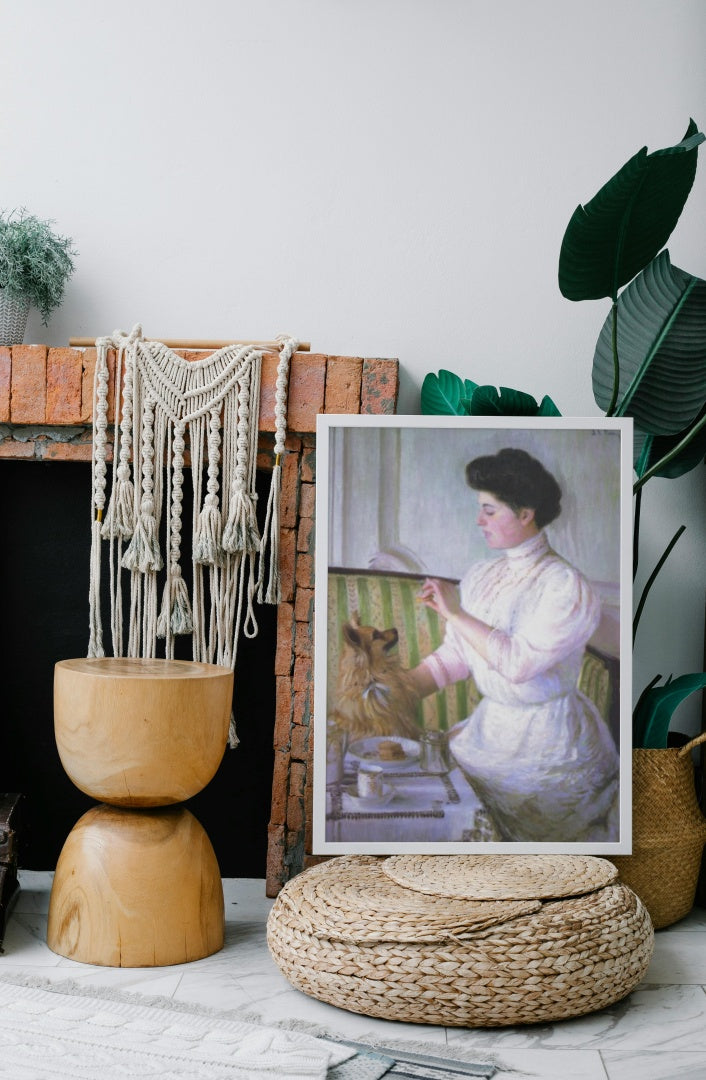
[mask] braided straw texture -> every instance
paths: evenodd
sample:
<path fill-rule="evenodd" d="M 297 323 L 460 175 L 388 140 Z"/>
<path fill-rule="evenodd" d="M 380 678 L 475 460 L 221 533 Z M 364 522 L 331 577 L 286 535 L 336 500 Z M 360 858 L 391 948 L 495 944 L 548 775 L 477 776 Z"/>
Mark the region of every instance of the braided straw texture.
<path fill-rule="evenodd" d="M 294 878 L 282 901 L 311 935 L 352 943 L 388 941 L 404 942 L 443 942 L 467 937 L 477 931 L 522 915 L 538 911 L 542 905 L 538 900 L 508 901 L 443 900 L 412 891 L 397 884 L 386 874 L 380 859 L 370 856 L 345 856 L 337 860 L 334 876 L 326 863 Z"/>
<path fill-rule="evenodd" d="M 542 903 L 539 910 L 469 934 L 465 940 L 427 941 L 340 941 L 325 936 L 329 917 L 338 928 L 342 920 L 333 901 L 326 914 L 323 889 L 316 889 L 322 903 L 315 934 L 296 908 L 302 894 L 302 878 L 338 878 L 342 860 L 336 859 L 299 875 L 284 886 L 269 915 L 267 931 L 268 944 L 273 957 L 287 979 L 301 992 L 350 1011 L 393 1020 L 449 1026 L 492 1026 L 544 1022 L 577 1016 L 608 1006 L 626 996 L 643 977 L 652 954 L 654 935 L 647 911 L 633 892 L 621 884 L 609 885 L 585 896 Z M 369 864 L 361 860 L 361 872 Z"/>
<path fill-rule="evenodd" d="M 650 915 L 655 929 L 670 925 L 687 915 L 693 905 L 706 835 L 706 823 L 697 803 L 690 750 L 706 739 L 703 734 L 683 748 L 635 749 L 632 756 L 633 780 L 633 853 L 629 856 L 617 856 L 612 859 L 619 872 L 620 879 L 639 895 Z"/>
<path fill-rule="evenodd" d="M 492 855 L 443 856 L 403 855 L 390 857 L 384 864 L 384 872 L 401 886 L 429 894 L 478 900 L 548 899 L 586 893 L 614 882 L 618 876 L 615 867 L 605 860 L 590 856 L 562 855 Z"/>

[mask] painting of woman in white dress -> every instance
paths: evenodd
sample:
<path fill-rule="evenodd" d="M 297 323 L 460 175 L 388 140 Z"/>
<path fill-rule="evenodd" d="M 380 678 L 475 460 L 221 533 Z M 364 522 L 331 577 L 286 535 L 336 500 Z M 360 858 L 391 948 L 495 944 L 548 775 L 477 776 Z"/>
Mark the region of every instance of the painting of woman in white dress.
<path fill-rule="evenodd" d="M 556 852 L 614 855 L 630 852 L 630 779 L 631 427 L 625 419 L 368 417 L 321 416 L 317 438 L 317 503 L 314 796 L 315 853 Z"/>
<path fill-rule="evenodd" d="M 595 705 L 577 687 L 585 647 L 600 622 L 600 602 L 583 575 L 550 547 L 544 529 L 561 513 L 561 490 L 556 480 L 537 459 L 521 449 L 503 448 L 497 454 L 478 457 L 467 464 L 466 479 L 478 498 L 477 523 L 489 548 L 503 552 L 502 557 L 473 564 L 457 587 L 442 579 L 426 578 L 420 593 L 421 601 L 445 619 L 444 643 L 410 673 L 421 697 L 472 674 L 482 696 L 477 709 L 451 732 L 450 751 L 488 810 L 502 839 L 510 841 L 616 841 L 619 828 L 619 756 L 613 737 Z"/>

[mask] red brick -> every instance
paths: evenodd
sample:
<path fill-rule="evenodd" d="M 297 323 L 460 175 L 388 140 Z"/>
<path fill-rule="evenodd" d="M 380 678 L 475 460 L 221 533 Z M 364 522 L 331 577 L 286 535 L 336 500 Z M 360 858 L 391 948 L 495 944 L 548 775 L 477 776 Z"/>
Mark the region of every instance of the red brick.
<path fill-rule="evenodd" d="M 280 510 L 280 522 L 282 527 L 293 528 L 297 521 L 299 498 L 299 454 L 289 453 L 284 456 L 282 464 Z"/>
<path fill-rule="evenodd" d="M 273 740 L 273 744 L 276 750 L 288 750 L 291 742 L 292 712 L 292 704 L 291 681 L 289 677 L 278 676 L 276 680 L 276 691 L 275 720 Z"/>
<path fill-rule="evenodd" d="M 47 347 L 39 345 L 13 346 L 12 351 L 11 386 L 11 400 L 10 415 L 12 423 L 21 424 L 41 424 L 45 423 L 46 401 L 46 369 Z"/>
<path fill-rule="evenodd" d="M 276 675 L 288 676 L 291 674 L 294 652 L 294 608 L 292 604 L 283 602 L 278 605 L 275 661 L 274 670 Z"/>
<path fill-rule="evenodd" d="M 290 794 L 287 805 L 287 828 L 290 834 L 301 834 L 304 828 L 305 821 L 304 812 L 304 799 Z"/>
<path fill-rule="evenodd" d="M 296 622 L 295 641 L 295 652 L 297 657 L 311 658 L 313 654 L 313 628 L 309 623 Z"/>
<path fill-rule="evenodd" d="M 316 415 L 324 410 L 326 375 L 326 357 L 322 355 L 295 354 L 291 367 L 291 376 L 288 409 L 288 429 L 300 433 L 314 432 L 316 428 Z"/>
<path fill-rule="evenodd" d="M 272 825 L 268 826 L 268 844 L 266 868 L 266 897 L 275 898 L 278 894 L 285 880 L 284 864 L 285 846 L 285 825 Z"/>
<path fill-rule="evenodd" d="M 295 353 L 290 364 L 289 389 L 287 407 L 287 429 L 293 432 L 314 432 L 316 427 L 316 413 L 323 411 L 326 375 L 326 357 L 319 354 Z M 275 398 L 277 370 L 279 355 L 275 353 L 265 353 L 263 357 L 260 402 L 260 426 L 263 431 L 275 431 Z"/>
<path fill-rule="evenodd" d="M 314 556 L 306 553 L 300 552 L 297 557 L 296 564 L 296 583 L 298 587 L 310 588 L 314 587 L 315 576 L 314 571 Z"/>
<path fill-rule="evenodd" d="M 30 459 L 34 457 L 36 444 L 32 441 L 22 442 L 11 439 L 7 439 L 0 443 L 0 458 L 17 459 Z"/>
<path fill-rule="evenodd" d="M 291 762 L 290 767 L 289 798 L 295 797 L 302 798 L 305 790 L 307 770 L 305 764 L 300 762 Z"/>
<path fill-rule="evenodd" d="M 42 460 L 79 461 L 92 461 L 92 449 L 89 443 L 60 443 L 48 441 L 42 444 L 43 449 L 41 455 Z M 106 447 L 107 452 L 106 456 L 108 461 L 112 461 L 112 448 Z"/>
<path fill-rule="evenodd" d="M 289 768 L 290 764 L 289 753 L 282 751 L 276 751 L 274 757 L 272 796 L 270 824 L 284 824 L 286 820 L 286 807 L 289 785 Z"/>
<path fill-rule="evenodd" d="M 355 414 L 360 412 L 361 387 L 363 364 L 362 358 L 332 356 L 328 358 L 326 379 L 325 398 L 325 413 L 330 414 Z"/>
<path fill-rule="evenodd" d="M 300 488 L 299 503 L 298 512 L 300 517 L 311 518 L 315 518 L 316 488 L 314 483 L 301 483 Z"/>
<path fill-rule="evenodd" d="M 0 347 L 0 423 L 7 423 L 10 419 L 10 398 L 11 376 L 11 352 L 9 347 Z"/>
<path fill-rule="evenodd" d="M 83 356 L 79 350 L 67 348 L 49 348 L 47 360 L 47 379 L 46 424 L 77 424 L 81 422 Z"/>
<path fill-rule="evenodd" d="M 399 387 L 399 362 L 395 359 L 365 359 L 363 365 L 360 412 L 370 414 L 395 414 Z"/>
<path fill-rule="evenodd" d="M 314 590 L 303 588 L 297 589 L 294 607 L 294 618 L 300 622 L 309 622 L 313 620 L 314 612 Z"/>
<path fill-rule="evenodd" d="M 292 529 L 282 529 L 280 535 L 280 572 L 282 600 L 286 602 L 292 602 L 294 598 L 294 586 L 296 563 L 296 531 Z"/>
<path fill-rule="evenodd" d="M 307 689 L 293 692 L 293 700 L 292 721 L 295 726 L 307 726 L 310 724 L 311 710 L 310 702 L 311 698 L 311 691 L 308 687 Z"/>
<path fill-rule="evenodd" d="M 310 659 L 302 657 L 298 657 L 295 661 L 292 687 L 295 692 L 300 691 L 306 691 L 312 682 L 312 664 Z"/>
<path fill-rule="evenodd" d="M 315 482 L 316 476 L 315 459 L 316 461 L 316 452 L 315 447 L 308 446 L 305 441 L 302 449 L 301 472 L 301 480 L 304 482 Z"/>
<path fill-rule="evenodd" d="M 301 518 L 299 524 L 297 532 L 297 550 L 301 552 L 313 554 L 315 542 L 315 524 L 313 518 L 308 517 Z"/>
<path fill-rule="evenodd" d="M 95 369 L 97 350 L 93 347 L 83 349 L 82 368 L 82 387 L 80 421 L 83 423 L 90 423 L 93 418 L 93 389 Z"/>
<path fill-rule="evenodd" d="M 311 852 L 313 845 L 312 841 L 313 823 L 313 768 L 307 768 L 307 781 L 305 789 L 303 804 L 304 806 L 304 847 L 305 851 Z"/>
<path fill-rule="evenodd" d="M 301 725 L 297 725 L 292 729 L 291 742 L 291 758 L 296 761 L 303 762 L 307 762 L 307 748 L 309 731 L 308 727 Z"/>
<path fill-rule="evenodd" d="M 285 439 L 285 449 L 288 454 L 298 454 L 301 452 L 302 444 L 302 439 L 298 436 L 288 432 Z"/>

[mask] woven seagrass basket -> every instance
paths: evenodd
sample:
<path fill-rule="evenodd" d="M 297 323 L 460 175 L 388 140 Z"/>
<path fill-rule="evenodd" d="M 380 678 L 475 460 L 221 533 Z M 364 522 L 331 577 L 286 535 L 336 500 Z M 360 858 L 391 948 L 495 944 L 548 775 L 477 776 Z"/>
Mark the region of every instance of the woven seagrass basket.
<path fill-rule="evenodd" d="M 706 740 L 705 732 L 681 748 L 651 749 L 634 749 L 632 757 L 633 779 L 633 853 L 629 856 L 616 856 L 611 860 L 618 869 L 620 880 L 639 896 L 647 908 L 655 929 L 666 927 L 687 915 L 693 906 L 706 834 L 706 822 L 699 808 L 694 785 L 694 773 L 690 753 L 693 748 Z"/>
<path fill-rule="evenodd" d="M 369 856 L 343 856 L 305 871 L 284 885 L 269 915 L 267 934 L 271 955 L 287 979 L 302 992 L 350 1011 L 387 1019 L 450 1026 L 495 1026 L 543 1022 L 578 1016 L 605 1007 L 626 996 L 643 977 L 652 954 L 654 935 L 646 908 L 629 888 L 616 882 L 617 872 L 606 860 L 585 858 L 598 866 L 592 882 L 590 873 L 575 888 L 580 895 L 564 895 L 570 887 L 561 882 L 561 899 L 538 899 L 525 895 L 536 874 L 529 874 L 523 887 L 480 889 L 486 898 L 461 897 L 455 883 L 451 896 L 430 894 L 432 883 L 417 877 L 425 892 L 402 885 L 385 871 L 386 860 Z M 503 871 L 507 878 L 508 859 L 551 860 L 556 879 L 562 856 L 506 856 Z M 452 869 L 456 858 L 475 858 L 446 856 Z M 492 877 L 492 863 L 483 871 Z"/>

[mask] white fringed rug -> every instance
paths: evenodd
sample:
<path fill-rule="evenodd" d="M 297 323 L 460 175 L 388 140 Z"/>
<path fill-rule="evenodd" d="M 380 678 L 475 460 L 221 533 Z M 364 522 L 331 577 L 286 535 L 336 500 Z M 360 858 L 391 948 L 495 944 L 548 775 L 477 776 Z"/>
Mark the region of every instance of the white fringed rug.
<path fill-rule="evenodd" d="M 15 981 L 0 976 L 0 1075 L 19 1080 L 157 1080 L 257 1080 L 268 1077 L 314 1080 L 369 1074 L 361 1060 L 359 1073 L 350 1073 L 342 1063 L 355 1056 L 355 1050 L 301 1033 L 261 1026 L 175 1002 L 150 1003 L 136 995 L 96 991 L 67 982 L 54 984 L 38 980 Z"/>

